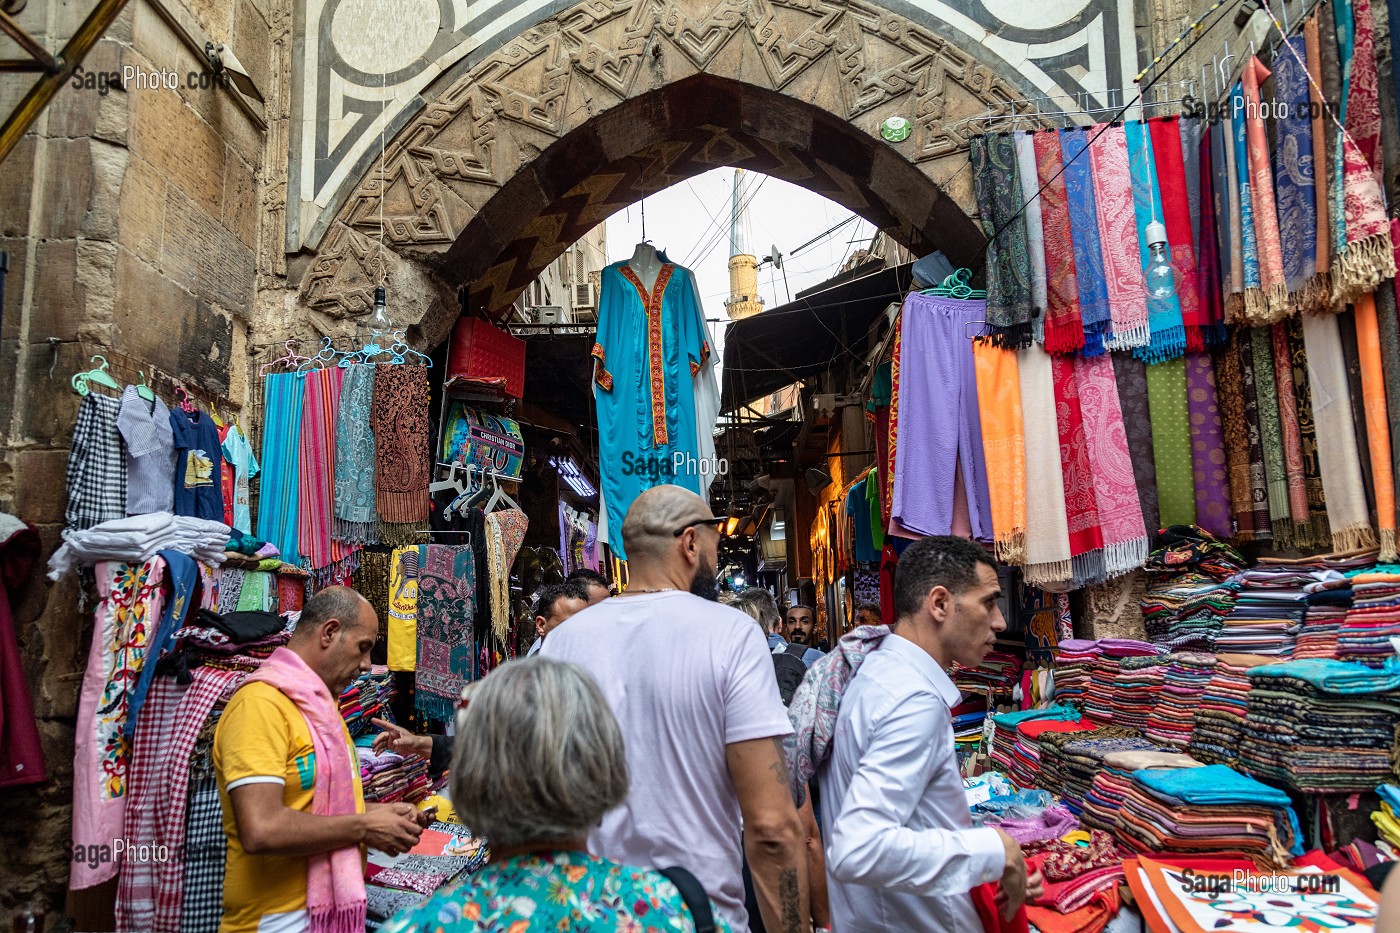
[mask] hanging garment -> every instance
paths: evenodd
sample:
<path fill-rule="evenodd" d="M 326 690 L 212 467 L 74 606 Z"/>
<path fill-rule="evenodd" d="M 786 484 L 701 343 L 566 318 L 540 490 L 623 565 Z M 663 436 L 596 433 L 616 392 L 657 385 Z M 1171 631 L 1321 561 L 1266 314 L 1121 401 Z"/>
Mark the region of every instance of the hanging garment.
<path fill-rule="evenodd" d="M 507 638 L 510 619 L 510 572 L 524 539 L 528 526 L 528 518 L 524 512 L 516 509 L 509 509 L 487 514 L 485 518 L 487 562 L 487 576 L 490 586 L 491 631 L 501 643 Z"/>
<path fill-rule="evenodd" d="M 275 373 L 264 377 L 263 471 L 260 492 L 257 535 L 277 547 L 283 561 L 295 565 L 301 560 L 298 538 L 299 462 L 301 425 L 305 385 L 305 373 Z"/>
<path fill-rule="evenodd" d="M 1274 373 L 1272 335 L 1270 327 L 1255 327 L 1250 330 L 1252 353 L 1253 385 L 1258 414 L 1267 488 L 1268 507 L 1274 539 L 1280 547 L 1292 547 L 1292 527 L 1283 437 L 1280 419 L 1276 378 Z"/>
<path fill-rule="evenodd" d="M 687 458 L 699 457 L 698 432 L 709 425 L 699 425 L 695 377 L 704 373 L 711 351 L 692 272 L 669 261 L 662 252 L 662 266 L 649 291 L 626 262 L 612 264 L 603 270 L 598 327 L 592 353 L 595 362 L 594 391 L 599 431 L 602 493 L 608 513 L 609 543 L 619 559 L 626 559 L 620 531 L 627 511 L 640 492 L 657 484 L 675 483 L 700 494 L 704 488 L 699 469 L 689 468 Z"/>
<path fill-rule="evenodd" d="M 1164 215 L 1158 184 L 1158 173 L 1153 171 L 1155 158 L 1151 135 L 1146 124 L 1131 120 L 1124 128 L 1128 151 L 1139 253 L 1139 269 L 1144 269 L 1148 264 L 1150 253 L 1146 227 L 1155 219 L 1159 221 Z M 1168 297 L 1155 297 L 1145 293 L 1148 312 L 1150 340 L 1148 346 L 1136 349 L 1134 353 L 1150 363 L 1174 358 L 1185 351 L 1185 335 L 1183 326 L 1180 287 L 1182 283 L 1178 280 L 1176 289 Z M 1177 142 L 1174 137 L 1170 152 L 1176 151 Z M 1167 245 L 1170 254 L 1170 241 Z"/>
<path fill-rule="evenodd" d="M 1042 263 L 1046 280 L 1046 310 L 1043 323 L 1044 338 L 1041 342 L 1051 354 L 1076 352 L 1084 347 L 1085 341 L 1080 304 L 1070 208 L 1058 132 L 1044 131 L 1031 134 L 1030 141 L 1034 151 L 1038 186 L 1041 193 L 1037 201 L 1041 226 Z"/>
<path fill-rule="evenodd" d="M 376 365 L 371 408 L 371 419 L 376 448 L 375 467 L 376 508 L 384 524 L 411 527 L 395 529 L 391 543 L 409 543 L 400 539 L 406 536 L 411 540 L 420 524 L 427 519 L 429 508 L 428 488 L 432 465 L 429 414 L 429 389 L 426 366 L 418 364 Z"/>
<path fill-rule="evenodd" d="M 1105 575 L 1112 578 L 1140 568 L 1148 553 L 1148 538 L 1136 485 L 1112 362 L 1103 356 L 1074 358 L 1074 378 L 1086 436 L 1093 439 L 1086 444 L 1099 524 L 1103 541 Z"/>
<path fill-rule="evenodd" d="M 39 556 L 41 544 L 37 530 L 12 516 L 0 512 L 0 788 L 45 783 L 47 776 L 37 725 L 14 626 L 13 606 Z"/>
<path fill-rule="evenodd" d="M 1200 118 L 1183 116 L 1176 120 L 1178 130 L 1187 200 L 1188 220 L 1188 235 L 1191 241 L 1192 260 L 1199 273 L 1201 259 L 1201 251 L 1198 239 L 1201 228 L 1202 191 L 1201 162 L 1204 125 Z M 1209 195 L 1209 188 L 1207 184 L 1204 194 Z M 1154 137 L 1154 149 L 1158 146 Z M 1193 351 L 1198 348 L 1187 347 Z"/>
<path fill-rule="evenodd" d="M 122 439 L 118 424 L 120 400 L 90 392 L 79 405 L 67 464 L 65 521 L 69 530 L 85 530 L 105 522 L 125 517 L 128 499 L 127 466 L 122 450 Z"/>
<path fill-rule="evenodd" d="M 1245 116 L 1246 101 L 1243 82 L 1237 80 L 1232 89 L 1230 99 L 1234 181 L 1239 203 L 1239 227 L 1238 238 L 1242 269 L 1242 320 L 1252 326 L 1267 321 L 1268 299 L 1263 289 L 1259 258 L 1259 247 L 1254 214 L 1255 193 L 1253 189 L 1248 142 L 1248 121 Z"/>
<path fill-rule="evenodd" d="M 163 401 L 157 397 L 148 402 L 140 396 L 136 386 L 127 386 L 120 400 L 117 425 L 125 445 L 127 469 L 127 515 L 136 515 L 172 511 L 174 494 L 175 452 L 169 411 Z"/>
<path fill-rule="evenodd" d="M 1346 33 L 1350 35 L 1350 7 L 1346 4 L 1333 4 L 1333 16 L 1319 15 L 1319 48 L 1322 79 L 1323 98 L 1331 107 L 1324 119 L 1327 176 L 1329 231 L 1329 284 L 1331 280 L 1331 267 L 1337 263 L 1340 253 L 1346 247 L 1346 226 L 1343 181 L 1343 168 L 1340 145 L 1343 134 L 1335 121 L 1344 119 L 1345 96 L 1343 90 L 1339 43 L 1339 24 L 1344 16 L 1348 23 Z"/>
<path fill-rule="evenodd" d="M 1075 279 L 1084 334 L 1083 354 L 1092 356 L 1104 352 L 1106 339 L 1111 332 L 1111 312 L 1104 269 L 1104 252 L 1100 243 L 1098 213 L 1090 157 L 1085 151 L 1087 143 L 1086 132 L 1079 128 L 1046 132 L 1046 136 L 1059 141 L 1073 242 L 1073 258 L 1076 274 Z"/>
<path fill-rule="evenodd" d="M 1274 192 L 1274 180 L 1271 169 L 1268 140 L 1262 116 L 1260 85 L 1272 75 L 1256 57 L 1252 56 L 1241 73 L 1246 108 L 1244 113 L 1251 184 L 1252 210 L 1258 253 L 1262 294 L 1265 302 L 1259 324 L 1281 320 L 1288 312 L 1288 289 L 1283 262 L 1280 240 L 1279 221 Z"/>
<path fill-rule="evenodd" d="M 192 772 L 190 777 L 185 832 L 185 848 L 184 895 L 180 923 L 181 933 L 217 933 L 223 913 L 222 897 L 227 853 L 227 841 L 222 822 L 222 808 L 216 779 L 213 774 L 197 776 Z"/>
<path fill-rule="evenodd" d="M 372 365 L 354 365 L 347 368 L 342 387 L 335 432 L 334 537 L 350 544 L 372 544 L 378 542 L 378 522 L 375 504 L 375 463 L 376 453 L 372 413 L 376 367 Z"/>
<path fill-rule="evenodd" d="M 1194 478 L 1192 467 L 1184 359 L 1179 358 L 1169 362 L 1148 366 L 1146 378 L 1153 436 L 1161 525 L 1166 526 L 1177 524 L 1195 524 Z"/>
<path fill-rule="evenodd" d="M 95 625 L 79 701 L 74 757 L 73 838 L 74 846 L 111 846 L 114 839 L 123 838 L 123 822 L 128 796 L 129 746 L 123 734 L 130 697 L 144 663 L 147 646 L 163 607 L 164 560 L 158 557 L 142 564 L 98 563 L 94 570 L 100 602 L 95 612 Z M 117 874 L 116 862 L 72 862 L 69 886 L 77 890 L 100 884 Z"/>
<path fill-rule="evenodd" d="M 1269 496 L 1260 408 L 1258 401 L 1252 334 L 1249 328 L 1239 327 L 1233 333 L 1231 338 L 1237 338 L 1236 348 L 1241 376 L 1241 389 L 1247 433 L 1250 489 L 1250 497 L 1256 540 L 1272 540 L 1273 528 L 1269 505 Z"/>
<path fill-rule="evenodd" d="M 1296 399 L 1308 506 L 1309 524 L 1307 528 L 1295 528 L 1295 536 L 1299 547 L 1332 550 L 1331 537 L 1318 449 L 1318 438 L 1301 315 L 1294 315 L 1287 320 L 1288 336 Z"/>
<path fill-rule="evenodd" d="M 1198 157 L 1200 200 L 1200 215 L 1196 229 L 1196 236 L 1201 333 L 1204 346 L 1215 347 L 1224 342 L 1223 286 L 1218 225 L 1222 214 L 1218 207 L 1219 197 L 1216 191 L 1215 140 L 1217 136 L 1212 127 L 1202 127 Z M 1192 349 L 1191 343 L 1192 337 L 1188 326 L 1188 349 Z"/>
<path fill-rule="evenodd" d="M 1193 195 L 1199 213 L 1199 168 L 1195 165 L 1199 156 L 1199 146 L 1191 146 L 1193 173 L 1188 172 L 1183 153 L 1183 121 L 1176 116 L 1146 121 L 1150 142 L 1149 153 L 1153 157 L 1156 169 L 1154 175 L 1159 192 L 1157 217 L 1166 225 L 1170 258 L 1176 270 L 1175 283 L 1183 329 L 1183 350 L 1194 344 L 1196 349 L 1203 348 L 1201 300 L 1192 214 Z M 1174 336 L 1162 334 L 1168 348 L 1174 345 Z M 1159 343 L 1154 331 L 1154 347 Z"/>
<path fill-rule="evenodd" d="M 1331 155 L 1328 141 L 1335 138 L 1329 130 L 1330 120 L 1325 116 L 1323 93 L 1323 71 L 1319 29 L 1320 13 L 1315 12 L 1305 20 L 1304 29 L 1308 82 L 1314 189 L 1315 220 L 1314 273 L 1305 291 L 1304 310 L 1321 314 L 1330 298 L 1331 236 L 1329 170 Z"/>
<path fill-rule="evenodd" d="M 1240 329 L 1233 328 L 1226 346 L 1215 354 L 1215 367 L 1229 483 L 1230 505 L 1235 537 L 1242 541 L 1255 541 L 1259 530 L 1255 525 L 1250 452 L 1250 435 L 1245 409 L 1245 388 L 1238 344 Z"/>
<path fill-rule="evenodd" d="M 1112 349 L 1129 349 L 1150 344 L 1149 315 L 1143 277 L 1130 164 L 1125 131 L 1122 126 L 1100 126 L 1092 128 L 1094 143 L 1089 149 L 1105 277 L 1112 318 L 1112 332 L 1105 345 Z"/>
<path fill-rule="evenodd" d="M 220 478 L 223 460 L 218 431 L 210 414 L 199 410 L 188 412 L 178 408 L 169 412 L 176 454 L 174 514 L 221 522 L 224 516 L 224 504 Z"/>
<path fill-rule="evenodd" d="M 236 530 L 242 532 L 251 532 L 253 528 L 250 505 L 249 481 L 260 473 L 260 466 L 247 437 L 235 423 L 229 429 L 221 444 L 225 467 L 232 466 L 234 476 L 231 493 L 226 495 L 226 512 L 231 511 L 229 524 Z"/>
<path fill-rule="evenodd" d="M 1350 393 L 1337 318 L 1333 316 L 1305 316 L 1302 321 L 1317 437 L 1317 451 L 1333 546 L 1336 550 L 1345 551 L 1376 545 L 1377 539 L 1370 523 L 1351 408 Z"/>
<path fill-rule="evenodd" d="M 1119 396 L 1120 409 L 1126 427 L 1135 480 L 1145 525 L 1150 533 L 1161 527 L 1153 437 L 1148 400 L 1145 364 L 1128 352 L 1114 352 L 1112 356 Z"/>
<path fill-rule="evenodd" d="M 1233 134 L 1228 113 L 1210 126 L 1212 182 L 1215 199 L 1214 206 L 1217 219 L 1216 233 L 1221 284 L 1223 321 L 1234 322 L 1242 312 L 1242 269 L 1237 247 L 1238 227 L 1238 193 L 1233 166 Z"/>
<path fill-rule="evenodd" d="M 129 748 L 133 739 L 144 700 L 156 673 L 157 664 L 163 651 L 174 648 L 174 634 L 184 626 L 191 610 L 201 576 L 200 566 L 187 556 L 175 551 L 163 550 L 158 555 L 166 564 L 165 578 L 168 587 L 158 625 L 152 629 L 147 621 L 148 630 L 139 675 L 128 687 L 127 708 L 122 730 L 123 739 Z"/>
<path fill-rule="evenodd" d="M 1074 376 L 1074 360 L 1064 357 L 1054 357 L 1051 362 L 1067 525 L 1072 558 L 1073 578 L 1076 587 L 1102 582 L 1104 575 L 1102 547 L 1103 542 L 1081 408 Z"/>
<path fill-rule="evenodd" d="M 299 461 L 301 488 L 299 494 L 298 539 L 306 567 L 316 572 L 341 564 L 354 553 L 355 547 L 333 538 L 337 424 L 345 370 L 338 367 L 327 367 L 306 373 L 304 410 L 301 425 Z M 318 573 L 316 578 L 324 584 L 332 574 Z"/>
<path fill-rule="evenodd" d="M 1033 134 L 1018 130 L 1014 135 L 1014 143 L 1017 159 L 1019 192 L 1027 239 L 1027 256 L 1030 266 L 1031 288 L 1031 320 L 1034 339 L 1039 343 L 1044 344 L 1048 295 L 1047 270 L 1045 258 L 1042 207 L 1043 196 L 1040 191 L 1039 174 Z"/>
<path fill-rule="evenodd" d="M 955 473 L 960 473 L 967 495 L 971 525 L 975 539 L 989 543 L 994 537 L 977 395 L 977 381 L 971 345 L 965 330 L 968 323 L 985 319 L 985 303 L 911 293 L 905 300 L 901 315 L 903 360 L 899 375 L 898 418 L 892 518 L 905 528 L 920 535 L 945 535 L 953 532 Z M 957 430 L 932 430 L 933 425 L 955 425 Z"/>
<path fill-rule="evenodd" d="M 1364 403 L 1372 473 L 1374 478 L 1378 537 L 1380 546 L 1379 560 L 1383 563 L 1397 560 L 1395 489 L 1388 415 L 1375 300 L 1371 295 L 1360 297 L 1355 306 L 1357 341 L 1360 356 Z M 1366 1 L 1358 0 L 1358 6 Z"/>
<path fill-rule="evenodd" d="M 1019 169 L 1013 138 L 1007 135 L 991 134 L 972 138 L 969 151 L 979 215 L 987 241 L 987 293 L 985 319 L 992 333 L 993 342 L 999 346 L 1020 349 L 1032 342 L 1032 291 L 1025 219 L 1021 211 Z"/>
<path fill-rule="evenodd" d="M 1373 515 L 1375 507 L 1374 490 L 1368 424 L 1366 417 L 1362 369 L 1357 337 L 1354 311 L 1349 307 L 1337 315 L 1351 403 L 1352 423 L 1356 433 L 1357 447 L 1361 454 L 1359 460 L 1368 507 Z"/>
<path fill-rule="evenodd" d="M 1271 328 L 1271 337 L 1278 407 L 1283 449 L 1283 457 L 1288 491 L 1290 515 L 1296 540 L 1297 529 L 1309 523 L 1309 511 L 1302 456 L 1302 439 L 1298 421 L 1296 388 L 1293 379 L 1292 357 L 1288 340 L 1288 328 L 1286 322 L 1276 322 Z"/>
<path fill-rule="evenodd" d="M 389 589 L 389 616 L 387 624 L 386 662 L 390 670 L 412 672 L 416 669 L 417 645 L 417 613 L 419 549 L 415 547 L 396 548 L 392 553 Z"/>
<path fill-rule="evenodd" d="M 1019 375 L 1015 351 L 1004 350 L 980 340 L 972 344 L 976 381 L 981 437 L 985 463 L 994 466 L 988 470 L 987 477 L 996 555 L 1002 563 L 1025 564 L 1026 504 L 1026 464 Z"/>
<path fill-rule="evenodd" d="M 423 545 L 418 547 L 417 644 L 415 706 L 425 716 L 443 722 L 451 721 L 463 685 L 473 678 L 476 643 L 473 627 L 477 604 L 475 555 L 469 546 Z"/>
<path fill-rule="evenodd" d="M 1301 63 L 1307 53 L 1305 37 L 1295 36 L 1286 40 L 1292 53 L 1285 50 L 1274 58 L 1275 103 L 1283 103 L 1286 111 L 1274 121 L 1277 140 L 1274 156 L 1274 178 L 1277 189 L 1277 206 L 1283 270 L 1291 310 L 1318 311 L 1315 281 L 1317 237 L 1317 202 L 1312 121 L 1309 116 L 1310 90 L 1305 66 Z"/>
<path fill-rule="evenodd" d="M 1026 565 L 1024 572 L 1027 583 L 1044 588 L 1066 585 L 1072 577 L 1071 552 L 1065 505 L 1065 491 L 1059 454 L 1060 444 L 1054 402 L 1054 385 L 1050 357 L 1038 347 L 1031 347 L 1018 353 L 1018 377 L 1025 437 Z"/>
<path fill-rule="evenodd" d="M 1210 354 L 1202 352 L 1188 354 L 1186 368 L 1188 414 L 1190 429 L 1196 524 L 1221 538 L 1229 537 L 1232 533 L 1229 484 L 1216 379 Z"/>

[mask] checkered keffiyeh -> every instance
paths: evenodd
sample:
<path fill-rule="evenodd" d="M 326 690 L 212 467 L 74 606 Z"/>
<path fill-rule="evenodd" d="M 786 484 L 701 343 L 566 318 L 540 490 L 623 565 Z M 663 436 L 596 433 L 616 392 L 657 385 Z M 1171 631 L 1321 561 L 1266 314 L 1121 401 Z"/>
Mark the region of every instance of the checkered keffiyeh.
<path fill-rule="evenodd" d="M 210 774 L 192 781 L 186 818 L 184 894 L 181 928 L 186 933 L 217 933 L 222 917 L 222 892 L 228 841 L 222 826 L 222 809 L 216 778 Z"/>
<path fill-rule="evenodd" d="M 126 517 L 127 491 L 127 466 L 123 451 L 123 442 L 117 423 L 120 400 L 90 392 L 79 406 L 67 468 L 66 481 L 67 504 L 65 518 L 68 529 L 85 530 L 107 521 Z"/>
<path fill-rule="evenodd" d="M 126 810 L 125 838 L 133 843 L 166 846 L 171 856 L 166 862 L 131 862 L 122 866 L 117 909 L 117 929 L 123 933 L 182 933 L 186 892 L 186 803 L 188 798 L 191 754 L 204 724 L 216 704 L 226 701 L 260 661 L 234 656 L 226 661 L 246 661 L 236 669 L 201 667 L 192 671 L 193 683 L 183 688 L 172 678 L 157 678 L 149 692 L 135 731 L 130 780 L 132 795 Z"/>

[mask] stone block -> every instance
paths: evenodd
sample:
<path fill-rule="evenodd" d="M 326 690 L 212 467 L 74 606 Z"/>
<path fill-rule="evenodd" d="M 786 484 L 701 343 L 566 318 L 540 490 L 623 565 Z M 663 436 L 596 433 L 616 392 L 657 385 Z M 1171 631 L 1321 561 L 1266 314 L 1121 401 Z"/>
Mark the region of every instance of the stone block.
<path fill-rule="evenodd" d="M 134 154 L 146 160 L 173 185 L 180 189 L 213 216 L 219 216 L 223 192 L 225 146 L 219 135 L 186 104 L 179 93 L 166 89 L 128 89 L 131 100 L 131 147 Z"/>
<path fill-rule="evenodd" d="M 60 449 L 18 449 L 11 454 L 10 462 L 14 473 L 15 507 L 17 516 L 30 524 L 63 523 L 66 505 L 65 476 L 68 452 Z"/>
<path fill-rule="evenodd" d="M 38 228 L 41 236 L 52 238 L 69 238 L 77 236 L 82 229 L 91 203 L 93 180 L 92 152 L 93 142 L 88 139 L 49 139 L 44 144 L 45 166 L 41 182 L 43 190 Z"/>
<path fill-rule="evenodd" d="M 233 37 L 231 47 L 264 97 L 270 96 L 272 84 L 271 67 L 272 47 L 271 32 L 265 15 L 249 0 L 239 0 L 234 5 Z"/>
<path fill-rule="evenodd" d="M 36 343 L 31 343 L 20 377 L 22 395 L 16 400 L 20 405 L 19 429 L 12 441 L 25 441 L 40 445 L 65 447 L 69 445 L 80 399 L 71 387 L 70 378 L 76 373 L 90 368 L 89 360 L 77 342 Z"/>
<path fill-rule="evenodd" d="M 181 348 L 187 318 L 193 311 L 194 299 L 190 289 L 198 280 L 197 276 L 187 284 L 160 271 L 123 249 L 118 255 L 113 312 L 113 343 L 122 348 L 127 355 L 170 373 L 178 373 Z"/>
<path fill-rule="evenodd" d="M 125 98 L 120 89 L 109 84 L 93 87 L 85 86 L 86 73 L 101 74 L 120 73 L 122 58 L 122 47 L 108 38 L 98 42 L 84 59 L 80 75 L 65 83 L 45 110 L 46 135 L 53 137 L 77 138 L 93 136 L 97 129 L 100 111 L 109 101 L 119 109 L 125 110 Z"/>
<path fill-rule="evenodd" d="M 257 242 L 260 190 L 256 171 L 253 166 L 235 153 L 230 152 L 226 161 L 222 221 L 229 231 L 250 249 L 256 250 Z"/>
<path fill-rule="evenodd" d="M 133 157 L 129 162 L 122 184 L 120 203 L 120 244 L 153 265 L 159 262 L 166 204 L 166 180 L 152 165 L 141 158 Z"/>
<path fill-rule="evenodd" d="M 28 233 L 33 186 L 36 139 L 32 134 L 21 138 L 4 163 L 5 181 L 0 186 L 0 237 L 24 236 Z"/>
<path fill-rule="evenodd" d="M 0 322 L 0 340 L 12 340 L 18 337 L 23 308 L 25 273 L 28 256 L 28 241 L 18 237 L 0 236 L 0 251 L 4 251 L 8 256 L 9 271 L 4 280 L 4 285 L 3 318 Z"/>
<path fill-rule="evenodd" d="M 51 337 L 64 341 L 76 340 L 87 313 L 85 288 L 79 280 L 78 257 L 78 241 L 73 239 L 43 241 L 38 244 L 36 252 L 35 287 L 34 298 L 35 308 L 43 311 L 32 315 L 28 339 L 36 343 Z"/>
<path fill-rule="evenodd" d="M 169 191 L 163 231 L 160 270 L 199 298 L 231 310 L 246 318 L 251 314 L 255 280 L 255 252 L 219 221 L 172 187 Z"/>

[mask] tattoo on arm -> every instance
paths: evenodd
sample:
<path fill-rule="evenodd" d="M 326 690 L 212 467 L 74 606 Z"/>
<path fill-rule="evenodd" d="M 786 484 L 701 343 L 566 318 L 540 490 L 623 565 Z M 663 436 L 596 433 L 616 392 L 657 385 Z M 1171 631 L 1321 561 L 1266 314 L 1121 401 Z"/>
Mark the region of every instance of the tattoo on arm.
<path fill-rule="evenodd" d="M 779 784 L 787 787 L 788 781 L 787 765 L 783 739 L 778 737 L 772 738 L 778 758 L 778 760 L 769 767 L 774 773 Z"/>
<path fill-rule="evenodd" d="M 794 867 L 782 871 L 779 876 L 779 895 L 783 930 L 789 933 L 800 933 L 800 890 L 798 880 L 798 872 Z"/>

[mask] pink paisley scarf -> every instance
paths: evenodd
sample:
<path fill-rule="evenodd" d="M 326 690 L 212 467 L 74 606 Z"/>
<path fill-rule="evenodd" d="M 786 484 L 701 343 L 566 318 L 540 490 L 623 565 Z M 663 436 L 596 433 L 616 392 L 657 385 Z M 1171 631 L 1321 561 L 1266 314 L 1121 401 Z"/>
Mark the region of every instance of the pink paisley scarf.
<path fill-rule="evenodd" d="M 1149 345 L 1150 337 L 1147 303 L 1140 257 L 1134 201 L 1125 132 L 1122 126 L 1094 127 L 1096 143 L 1089 147 L 1105 276 L 1112 317 L 1112 336 L 1105 342 L 1109 349 L 1126 349 Z"/>
<path fill-rule="evenodd" d="M 1085 434 L 1094 440 L 1086 445 L 1092 474 L 1092 484 L 1103 543 L 1106 574 L 1111 578 L 1141 567 L 1148 553 L 1148 539 L 1131 461 L 1112 362 L 1107 355 L 1074 358 L 1074 375 Z"/>
<path fill-rule="evenodd" d="M 1092 568 L 1102 566 L 1103 535 L 1100 527 L 1097 499 L 1084 422 L 1075 375 L 1075 360 L 1067 357 L 1051 357 L 1056 417 L 1059 433 L 1062 476 L 1065 494 L 1066 512 L 1075 582 L 1102 582 L 1101 575 Z"/>
<path fill-rule="evenodd" d="M 1252 319 L 1261 324 L 1280 320 L 1288 314 L 1288 292 L 1283 260 L 1268 139 L 1261 113 L 1260 85 L 1272 75 L 1256 57 L 1252 57 L 1243 70 L 1242 79 L 1246 105 L 1245 114 L 1249 169 L 1262 292 L 1265 304 Z"/>

